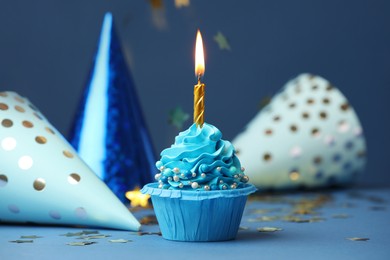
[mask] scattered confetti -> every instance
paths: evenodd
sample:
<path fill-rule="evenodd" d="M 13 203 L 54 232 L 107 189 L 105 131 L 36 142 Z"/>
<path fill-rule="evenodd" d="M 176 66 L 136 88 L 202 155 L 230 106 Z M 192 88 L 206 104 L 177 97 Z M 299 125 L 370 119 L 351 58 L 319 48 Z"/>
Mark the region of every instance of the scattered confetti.
<path fill-rule="evenodd" d="M 109 242 L 114 243 L 125 243 L 132 242 L 132 240 L 120 239 L 112 239 L 114 240 L 109 240 Z"/>
<path fill-rule="evenodd" d="M 83 246 L 95 244 L 98 242 L 87 241 L 83 241 L 81 242 L 73 242 L 67 243 L 67 245 L 74 246 Z"/>
<path fill-rule="evenodd" d="M 33 243 L 33 240 L 13 240 L 11 241 L 8 242 L 15 243 Z"/>
<path fill-rule="evenodd" d="M 65 234 L 61 234 L 60 236 L 72 237 L 76 237 L 76 236 L 78 237 L 86 235 L 95 234 L 99 234 L 99 231 L 92 231 L 84 230 L 86 231 L 77 232 L 73 233 L 69 232 Z"/>
<path fill-rule="evenodd" d="M 241 229 L 241 231 L 245 230 L 249 230 L 249 227 L 245 226 L 240 226 L 239 228 L 239 232 Z"/>
<path fill-rule="evenodd" d="M 281 218 L 278 216 L 263 216 L 261 217 L 252 219 L 248 219 L 248 222 L 269 222 L 278 220 Z"/>
<path fill-rule="evenodd" d="M 138 186 L 133 191 L 129 191 L 125 193 L 126 198 L 130 200 L 131 202 L 131 206 L 134 207 L 140 206 L 143 207 L 148 207 L 148 201 L 150 197 L 150 195 L 146 194 L 142 194 Z"/>
<path fill-rule="evenodd" d="M 81 236 L 76 239 L 80 239 L 89 240 L 92 239 L 100 239 L 104 238 L 111 237 L 111 235 L 106 235 L 103 234 L 99 235 L 93 235 Z"/>
<path fill-rule="evenodd" d="M 367 241 L 370 239 L 368 238 L 353 237 L 350 237 L 352 238 L 347 238 L 348 240 L 355 241 Z"/>
<path fill-rule="evenodd" d="M 262 232 L 274 232 L 283 230 L 282 228 L 274 227 L 260 227 L 262 228 L 257 228 L 257 231 Z"/>
<path fill-rule="evenodd" d="M 43 238 L 40 236 L 32 235 L 28 235 L 26 236 L 22 236 L 19 238 L 24 239 L 32 239 Z"/>
<path fill-rule="evenodd" d="M 162 235 L 161 232 L 143 232 L 139 231 L 141 232 L 130 232 L 130 234 L 141 236 L 148 235 L 156 235 L 160 236 Z"/>
<path fill-rule="evenodd" d="M 176 8 L 187 7 L 190 5 L 190 0 L 175 0 L 175 6 Z"/>
<path fill-rule="evenodd" d="M 382 211 L 386 210 L 386 207 L 382 206 L 372 206 L 368 209 L 375 211 Z"/>
<path fill-rule="evenodd" d="M 220 49 L 222 50 L 226 50 L 230 51 L 231 49 L 231 48 L 227 39 L 220 31 L 214 36 L 214 39 L 217 43 Z"/>
<path fill-rule="evenodd" d="M 140 224 L 145 225 L 156 225 L 158 224 L 157 219 L 155 215 L 149 215 L 144 217 L 140 220 Z"/>
<path fill-rule="evenodd" d="M 189 114 L 183 111 L 181 107 L 176 107 L 169 112 L 169 118 L 168 122 L 179 130 L 181 130 L 183 127 L 184 122 L 188 120 L 190 116 Z"/>
<path fill-rule="evenodd" d="M 351 217 L 347 214 L 335 214 L 331 216 L 334 218 L 341 219 L 345 219 Z"/>

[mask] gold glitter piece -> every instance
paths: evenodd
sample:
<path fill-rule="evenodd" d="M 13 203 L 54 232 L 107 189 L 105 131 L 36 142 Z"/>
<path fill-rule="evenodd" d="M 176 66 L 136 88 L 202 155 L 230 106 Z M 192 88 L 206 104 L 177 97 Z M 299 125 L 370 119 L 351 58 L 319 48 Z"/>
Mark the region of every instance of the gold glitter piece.
<path fill-rule="evenodd" d="M 68 181 L 69 183 L 74 185 L 79 183 L 81 179 L 81 178 L 77 173 L 73 173 L 68 176 Z"/>
<path fill-rule="evenodd" d="M 2 124 L 1 122 L 2 126 L 3 126 L 8 128 L 13 126 L 13 122 L 9 119 L 6 119 L 2 120 Z"/>
<path fill-rule="evenodd" d="M 347 111 L 349 108 L 350 107 L 348 103 L 345 103 L 341 105 L 340 108 L 342 111 Z"/>
<path fill-rule="evenodd" d="M 262 228 L 257 228 L 257 231 L 262 232 L 274 232 L 283 230 L 282 228 L 274 227 L 260 227 Z"/>
<path fill-rule="evenodd" d="M 26 102 L 20 97 L 19 96 L 15 96 L 15 100 L 21 103 L 22 103 Z"/>
<path fill-rule="evenodd" d="M 270 161 L 272 159 L 272 155 L 269 153 L 265 153 L 263 156 L 264 161 Z"/>
<path fill-rule="evenodd" d="M 44 144 L 48 141 L 47 140 L 45 137 L 41 136 L 37 136 L 35 139 L 36 142 L 40 144 Z"/>
<path fill-rule="evenodd" d="M 49 133 L 53 134 L 54 136 L 55 133 L 51 128 L 47 127 L 45 127 L 45 130 Z"/>
<path fill-rule="evenodd" d="M 351 237 L 349 238 L 345 238 L 352 241 L 367 241 L 370 239 L 368 238 L 355 237 Z"/>
<path fill-rule="evenodd" d="M 73 158 L 74 156 L 70 151 L 66 150 L 64 150 L 63 153 L 64 156 L 68 158 Z"/>
<path fill-rule="evenodd" d="M 15 106 L 15 110 L 17 110 L 17 111 L 22 113 L 26 111 L 25 110 L 23 107 L 17 105 Z"/>
<path fill-rule="evenodd" d="M 33 123 L 32 123 L 29 121 L 26 120 L 22 122 L 22 125 L 27 128 L 32 128 L 33 127 Z"/>
<path fill-rule="evenodd" d="M 43 178 L 39 178 L 35 180 L 33 184 L 34 189 L 38 191 L 41 191 L 45 188 L 46 184 L 45 180 Z"/>
<path fill-rule="evenodd" d="M 9 107 L 7 107 L 9 106 L 4 103 L 0 103 L 0 110 L 8 110 Z"/>

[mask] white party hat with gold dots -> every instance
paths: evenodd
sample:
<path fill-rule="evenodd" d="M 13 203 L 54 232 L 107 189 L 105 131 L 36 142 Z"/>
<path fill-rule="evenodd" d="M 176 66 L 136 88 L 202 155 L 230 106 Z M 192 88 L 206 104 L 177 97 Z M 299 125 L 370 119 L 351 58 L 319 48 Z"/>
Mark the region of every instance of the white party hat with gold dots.
<path fill-rule="evenodd" d="M 0 222 L 55 224 L 83 225 L 128 230 L 139 230 L 140 224 L 128 210 L 109 189 L 79 157 L 73 148 L 65 139 L 29 101 L 13 92 L 0 92 Z"/>
<path fill-rule="evenodd" d="M 238 156 L 253 184 L 262 189 L 314 188 L 332 186 L 342 186 L 352 183 L 365 166 L 365 154 L 366 148 L 361 126 L 357 116 L 345 97 L 340 91 L 323 78 L 309 74 L 302 74 L 287 83 L 280 93 L 275 95 L 269 104 L 257 114 L 253 120 L 247 125 L 246 129 L 233 140 L 233 144 L 238 152 Z"/>

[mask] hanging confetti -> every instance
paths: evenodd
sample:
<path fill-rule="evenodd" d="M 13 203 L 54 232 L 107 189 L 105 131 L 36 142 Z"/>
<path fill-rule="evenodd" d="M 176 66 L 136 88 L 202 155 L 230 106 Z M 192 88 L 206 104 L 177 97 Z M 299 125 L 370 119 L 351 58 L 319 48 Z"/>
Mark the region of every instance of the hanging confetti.
<path fill-rule="evenodd" d="M 184 122 L 188 120 L 190 116 L 188 113 L 184 112 L 182 108 L 180 107 L 176 107 L 169 112 L 169 123 L 175 127 L 180 131 L 183 127 Z"/>
<path fill-rule="evenodd" d="M 227 39 L 220 31 L 214 36 L 214 41 L 216 41 L 220 49 L 220 50 L 224 50 L 231 51 L 231 48 Z"/>
<path fill-rule="evenodd" d="M 141 225 L 156 225 L 158 224 L 157 219 L 155 215 L 150 215 L 143 217 L 140 221 Z"/>

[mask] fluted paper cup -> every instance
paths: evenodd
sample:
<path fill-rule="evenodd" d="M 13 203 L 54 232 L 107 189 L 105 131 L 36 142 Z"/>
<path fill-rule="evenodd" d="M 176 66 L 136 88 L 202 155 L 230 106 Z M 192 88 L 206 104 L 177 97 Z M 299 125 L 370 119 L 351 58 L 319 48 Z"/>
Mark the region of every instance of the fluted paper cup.
<path fill-rule="evenodd" d="M 247 197 L 251 193 L 255 192 L 256 188 L 252 184 L 248 184 L 243 188 L 231 190 L 201 191 L 179 190 L 169 190 L 157 188 L 158 183 L 151 183 L 144 186 L 141 192 L 151 195 L 153 206 L 162 234 L 163 238 L 170 240 L 181 241 L 222 241 L 235 239 L 241 220 Z"/>
<path fill-rule="evenodd" d="M 303 74 L 290 81 L 286 85 L 279 93 L 274 96 L 268 106 L 261 110 L 240 134 L 232 142 L 237 151 L 237 155 L 247 171 L 252 183 L 263 189 L 286 189 L 327 187 L 335 185 L 344 186 L 353 183 L 358 175 L 363 171 L 365 164 L 366 146 L 362 128 L 357 115 L 345 96 L 335 87 L 322 77 L 307 74 Z"/>

